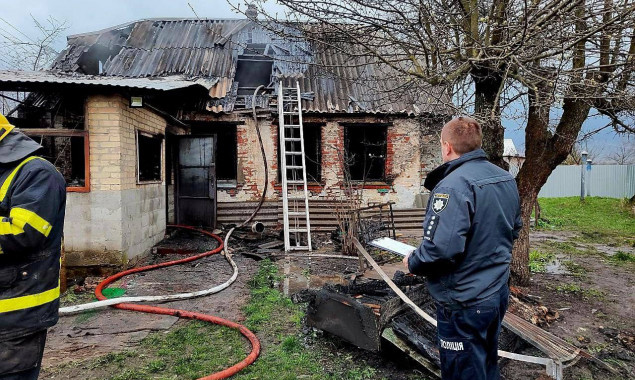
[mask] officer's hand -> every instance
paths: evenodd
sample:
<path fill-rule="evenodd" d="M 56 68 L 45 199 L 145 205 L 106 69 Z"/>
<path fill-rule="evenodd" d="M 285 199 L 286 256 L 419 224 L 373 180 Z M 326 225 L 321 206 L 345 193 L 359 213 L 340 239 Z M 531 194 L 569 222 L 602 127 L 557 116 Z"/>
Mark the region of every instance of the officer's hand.
<path fill-rule="evenodd" d="M 411 253 L 409 254 L 405 257 L 404 258 L 402 261 L 406 269 L 409 271 L 408 261 L 411 254 Z"/>

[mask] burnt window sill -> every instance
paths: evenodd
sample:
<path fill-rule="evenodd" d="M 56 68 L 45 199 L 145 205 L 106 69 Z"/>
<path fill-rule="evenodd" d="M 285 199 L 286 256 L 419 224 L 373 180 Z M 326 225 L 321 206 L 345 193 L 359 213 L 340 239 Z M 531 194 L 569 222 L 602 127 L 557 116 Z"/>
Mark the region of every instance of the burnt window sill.
<path fill-rule="evenodd" d="M 161 180 L 148 180 L 146 181 L 139 181 L 138 180 L 137 185 L 142 185 L 159 184 L 163 184 L 163 181 Z"/>
<path fill-rule="evenodd" d="M 382 190 L 380 189 L 389 190 L 392 188 L 392 184 L 387 182 L 379 181 L 351 181 L 350 187 L 354 189 L 373 189 Z M 344 189 L 348 186 L 342 184 L 341 188 Z"/>
<path fill-rule="evenodd" d="M 216 185 L 217 189 L 236 189 L 238 186 L 238 184 L 236 180 L 218 180 Z"/>
<path fill-rule="evenodd" d="M 318 192 L 323 190 L 322 189 L 325 187 L 325 183 L 315 182 L 307 182 L 307 190 L 314 192 Z M 282 189 L 282 183 L 278 183 L 274 184 L 274 190 L 281 191 Z"/>

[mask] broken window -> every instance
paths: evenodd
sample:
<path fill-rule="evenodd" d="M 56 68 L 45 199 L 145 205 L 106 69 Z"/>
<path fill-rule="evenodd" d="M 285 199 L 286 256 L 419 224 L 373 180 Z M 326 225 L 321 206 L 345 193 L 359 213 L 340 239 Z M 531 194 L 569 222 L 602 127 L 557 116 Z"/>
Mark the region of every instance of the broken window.
<path fill-rule="evenodd" d="M 148 182 L 154 182 L 161 181 L 162 155 L 163 136 L 158 135 L 154 135 L 140 131 L 137 131 L 137 164 L 138 183 Z"/>
<path fill-rule="evenodd" d="M 321 182 L 321 125 L 304 123 L 303 130 L 307 182 Z M 294 155 L 288 155 L 286 164 L 292 166 L 301 166 L 301 157 Z M 300 151 L 300 142 L 292 141 L 286 141 L 286 151 Z M 278 181 L 281 182 L 281 151 L 278 141 Z M 295 128 L 293 137 L 299 137 L 299 130 Z"/>
<path fill-rule="evenodd" d="M 23 129 L 20 130 L 44 147 L 37 154 L 46 159 L 53 164 L 64 177 L 67 185 L 67 190 L 71 192 L 89 192 L 89 157 L 88 152 L 89 148 L 88 133 L 84 131 L 59 129 Z"/>
<path fill-rule="evenodd" d="M 345 142 L 346 162 L 350 175 L 351 180 L 356 181 L 385 181 L 385 166 L 387 146 L 387 126 L 383 125 L 352 125 L 345 128 Z"/>
<path fill-rule="evenodd" d="M 216 175 L 218 187 L 228 187 L 235 186 L 237 182 L 237 127 L 233 124 L 216 123 L 212 124 L 205 124 L 197 125 L 192 130 L 192 135 L 211 135 L 215 134 L 217 138 L 216 159 Z"/>
<path fill-rule="evenodd" d="M 238 56 L 236 69 L 235 80 L 238 84 L 238 95 L 253 95 L 254 90 L 261 85 L 266 86 L 270 85 L 273 66 L 273 60 L 268 54 L 268 44 L 247 44 L 242 55 Z"/>

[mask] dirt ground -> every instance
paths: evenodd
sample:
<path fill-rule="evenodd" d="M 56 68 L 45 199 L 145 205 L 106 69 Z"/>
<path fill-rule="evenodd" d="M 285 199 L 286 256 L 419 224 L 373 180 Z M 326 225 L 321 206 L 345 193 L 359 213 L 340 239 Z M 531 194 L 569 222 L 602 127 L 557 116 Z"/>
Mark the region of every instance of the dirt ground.
<path fill-rule="evenodd" d="M 616 375 L 589 360 L 583 358 L 564 370 L 564 379 L 616 379 L 635 378 L 635 271 L 635 264 L 614 262 L 610 258 L 619 251 L 635 255 L 635 247 L 611 245 L 580 241 L 578 233 L 561 231 L 546 232 L 534 231 L 531 236 L 531 249 L 552 252 L 554 257 L 546 263 L 546 273 L 533 273 L 530 287 L 522 290 L 547 307 L 558 311 L 559 318 L 544 329 L 587 352 L 618 370 Z M 291 260 L 280 260 L 279 267 L 284 270 L 289 283 L 289 293 L 308 288 L 319 289 L 325 282 L 336 283 L 346 283 L 358 268 L 357 260 L 341 260 L 321 259 L 311 261 L 296 258 Z M 354 355 L 374 361 L 380 374 L 389 378 L 396 378 L 417 368 L 407 361 L 396 362 L 400 355 L 394 352 L 375 355 L 363 352 L 343 342 L 338 342 L 338 349 L 346 348 Z M 538 379 L 544 377 L 545 369 L 538 365 L 506 360 L 501 362 L 502 377 L 507 380 Z M 396 270 L 403 270 L 401 263 L 392 261 L 382 265 L 388 275 L 392 276 Z M 539 356 L 545 356 L 527 343 L 517 353 Z M 364 275 L 370 278 L 379 278 L 374 271 L 367 271 Z"/>
<path fill-rule="evenodd" d="M 581 242 L 579 234 L 568 232 L 536 232 L 531 235 L 531 249 L 556 251 L 555 259 L 550 262 L 545 273 L 533 273 L 531 286 L 527 289 L 527 293 L 540 298 L 540 302 L 546 306 L 559 312 L 560 318 L 549 326 L 544 327 L 547 331 L 588 352 L 620 371 L 617 375 L 604 371 L 594 364 L 584 359 L 563 371 L 566 379 L 616 379 L 633 378 L 635 374 L 635 346 L 634 342 L 635 324 L 635 274 L 633 265 L 614 263 L 610 258 L 619 251 L 635 254 L 635 247 L 617 246 L 585 242 Z M 508 362 L 502 370 L 505 379 L 520 379 L 535 378 L 539 372 L 533 366 L 515 362 Z M 521 352 L 537 354 L 535 349 L 529 347 Z"/>
<path fill-rule="evenodd" d="M 85 360 L 134 347 L 151 332 L 169 330 L 179 321 L 177 317 L 141 313 L 111 309 L 106 309 L 61 317 L 59 323 L 49 330 L 45 349 L 41 379 L 82 379 L 87 378 L 81 367 L 67 369 L 62 374 L 52 369 L 66 363 Z M 170 294 L 206 289 L 223 282 L 230 278 L 233 272 L 231 267 L 224 257 L 218 254 L 194 262 L 153 271 L 128 276 L 110 286 L 112 288 L 125 288 L 127 296 Z M 240 269 L 238 278 L 231 286 L 220 293 L 194 299 L 163 303 L 158 306 L 204 312 L 238 322 L 243 320 L 241 311 L 249 296 L 249 290 L 247 283 L 253 276 L 258 267 L 255 261 L 237 254 L 233 259 Z M 217 242 L 187 232 L 176 237 L 186 248 L 200 252 L 215 248 Z M 138 265 L 145 265 L 184 258 L 181 255 L 151 255 Z M 91 369 L 91 376 L 98 375 Z"/>
<path fill-rule="evenodd" d="M 634 254 L 634 247 L 619 247 L 579 241 L 575 234 L 563 232 L 532 233 L 532 249 L 556 252 L 545 272 L 532 274 L 532 285 L 525 291 L 546 306 L 559 312 L 560 318 L 544 329 L 583 349 L 620 371 L 619 375 L 611 374 L 588 360 L 581 360 L 565 370 L 565 379 L 624 379 L 635 374 L 634 332 L 635 328 L 635 276 L 633 263 L 618 264 L 610 259 L 618 251 Z M 59 324 L 50 330 L 43 365 L 42 379 L 82 379 L 97 375 L 94 368 L 72 367 L 61 372 L 56 370 L 61 364 L 93 358 L 134 347 L 152 331 L 166 331 L 173 328 L 178 319 L 174 317 L 150 315 L 109 309 L 61 318 Z M 203 289 L 222 282 L 231 276 L 231 268 L 220 254 L 194 262 L 158 271 L 129 276 L 111 287 L 126 289 L 126 295 L 140 295 L 174 293 Z M 346 355 L 375 367 L 375 378 L 397 379 L 416 378 L 433 378 L 400 354 L 390 350 L 377 354 L 366 352 L 336 338 L 305 327 L 303 341 L 308 346 L 326 353 L 323 367 L 329 372 L 329 357 Z M 358 260 L 289 258 L 280 255 L 276 261 L 284 280 L 279 285 L 280 290 L 290 295 L 307 288 L 317 289 L 328 283 L 346 283 L 358 270 Z M 239 322 L 244 319 L 241 311 L 249 297 L 248 282 L 257 270 L 259 262 L 236 253 L 235 259 L 240 271 L 237 281 L 228 289 L 219 294 L 192 300 L 166 303 L 162 306 L 205 312 Z M 502 365 L 502 377 L 507 380 L 544 378 L 544 369 L 539 366 L 506 360 Z M 199 251 L 213 248 L 214 243 L 185 234 L 173 239 L 174 246 Z M 145 259 L 147 264 L 179 258 L 183 256 L 154 254 Z M 389 275 L 401 267 L 398 262 L 384 264 Z M 540 355 L 538 351 L 527 345 L 520 353 Z M 319 253 L 334 253 L 325 248 Z M 85 302 L 81 296 L 75 303 Z"/>

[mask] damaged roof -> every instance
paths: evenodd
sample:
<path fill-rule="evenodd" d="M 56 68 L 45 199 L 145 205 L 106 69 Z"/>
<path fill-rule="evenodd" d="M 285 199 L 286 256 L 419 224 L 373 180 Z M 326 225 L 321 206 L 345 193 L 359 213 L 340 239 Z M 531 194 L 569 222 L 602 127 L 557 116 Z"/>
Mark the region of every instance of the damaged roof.
<path fill-rule="evenodd" d="M 57 73 L 49 71 L 28 71 L 0 70 L 0 83 L 17 85 L 26 83 L 57 84 L 91 86 L 117 87 L 166 91 L 195 87 L 199 87 L 208 91 L 218 82 L 217 78 L 188 78 L 181 75 L 176 75 L 163 77 L 145 78 L 110 77 L 89 75 L 75 74 Z"/>
<path fill-rule="evenodd" d="M 410 114 L 429 113 L 446 113 L 449 96 L 443 88 L 433 88 L 429 91 L 398 89 L 377 66 L 368 62 L 354 62 L 343 53 L 332 50 L 318 49 L 304 38 L 301 31 L 291 24 L 270 26 L 243 19 L 151 19 L 138 21 L 95 32 L 69 36 L 67 48 L 58 56 L 49 72 L 60 74 L 85 74 L 108 78 L 113 82 L 179 76 L 186 78 L 201 78 L 214 82 L 209 90 L 210 100 L 206 109 L 215 112 L 231 112 L 240 96 L 238 92 L 240 85 L 236 79 L 236 69 L 240 57 L 255 56 L 272 60 L 272 83 L 277 78 L 297 78 L 300 82 L 301 91 L 312 96 L 303 96 L 304 111 L 315 112 L 404 113 Z"/>

